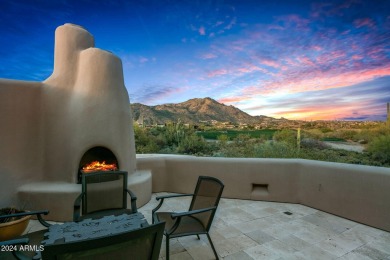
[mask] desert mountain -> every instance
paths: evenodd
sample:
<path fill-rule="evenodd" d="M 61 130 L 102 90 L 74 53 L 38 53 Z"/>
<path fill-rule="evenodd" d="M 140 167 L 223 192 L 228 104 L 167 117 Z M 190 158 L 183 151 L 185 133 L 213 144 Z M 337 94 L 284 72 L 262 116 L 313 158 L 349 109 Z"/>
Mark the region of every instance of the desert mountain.
<path fill-rule="evenodd" d="M 180 103 L 172 104 L 174 103 L 153 106 L 149 106 L 138 103 L 131 104 L 131 107 L 134 120 L 139 122 L 143 120 L 144 123 L 148 125 L 161 124 L 168 122 L 176 122 L 179 120 L 184 123 L 197 124 L 206 121 L 231 122 L 237 124 L 241 123 L 252 124 L 260 123 L 260 122 L 271 118 L 264 116 L 252 116 L 233 106 L 227 106 L 218 102 L 215 100 L 208 97 L 206 98 L 196 98 Z"/>

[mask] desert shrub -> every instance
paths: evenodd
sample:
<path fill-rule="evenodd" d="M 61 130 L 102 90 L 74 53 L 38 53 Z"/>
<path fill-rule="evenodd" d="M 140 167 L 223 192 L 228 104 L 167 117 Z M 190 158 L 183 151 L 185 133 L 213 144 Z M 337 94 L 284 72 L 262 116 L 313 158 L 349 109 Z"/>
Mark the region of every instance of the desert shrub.
<path fill-rule="evenodd" d="M 175 146 L 167 146 L 165 147 L 158 151 L 160 152 L 157 153 L 162 154 L 177 154 L 177 147 Z"/>
<path fill-rule="evenodd" d="M 265 142 L 265 138 L 259 137 L 261 138 L 255 138 L 247 134 L 240 134 L 231 142 L 219 142 L 215 144 L 217 144 L 217 148 L 213 150 L 213 156 L 222 157 L 250 158 L 257 157 L 255 152 L 255 148 L 260 144 Z"/>
<path fill-rule="evenodd" d="M 248 134 L 238 134 L 236 138 L 234 139 L 234 143 L 237 145 L 245 145 L 247 141 L 248 142 L 251 138 L 252 137 Z"/>
<path fill-rule="evenodd" d="M 186 136 L 180 141 L 178 148 L 177 146 L 177 151 L 178 153 L 199 155 L 208 154 L 210 151 L 210 149 L 207 142 L 203 139 L 204 138 L 196 135 L 197 134 L 194 134 Z"/>
<path fill-rule="evenodd" d="M 310 129 L 308 130 L 303 130 L 302 133 L 302 137 L 305 138 L 313 139 L 317 140 L 321 140 L 324 136 L 324 134 L 318 129 Z"/>
<path fill-rule="evenodd" d="M 154 153 L 159 152 L 160 148 L 157 144 L 153 135 L 150 135 L 149 131 L 147 131 L 147 129 L 139 127 L 136 123 L 134 126 L 135 144 L 137 154 L 138 153 Z"/>
<path fill-rule="evenodd" d="M 282 142 L 286 143 L 290 145 L 296 145 L 297 139 L 297 135 L 296 131 L 291 130 L 287 129 L 283 129 L 283 130 L 275 132 L 274 137 L 273 135 L 273 140 L 278 142 Z"/>
<path fill-rule="evenodd" d="M 285 142 L 278 142 L 270 141 L 256 146 L 255 151 L 255 157 L 262 158 L 297 158 L 298 156 L 298 152 L 295 146 Z"/>
<path fill-rule="evenodd" d="M 333 133 L 334 137 L 347 140 L 354 140 L 356 135 L 357 135 L 358 131 L 354 130 L 340 129 Z"/>
<path fill-rule="evenodd" d="M 361 140 L 366 142 L 369 143 L 375 139 L 379 136 L 386 135 L 390 135 L 390 128 L 389 128 L 385 126 L 383 126 L 373 129 L 365 129 L 359 132 L 356 136 L 356 140 L 359 141 Z"/>
<path fill-rule="evenodd" d="M 309 138 L 305 138 L 301 140 L 301 148 L 316 149 L 322 150 L 325 149 L 329 148 L 329 145 L 325 144 L 325 143 L 315 139 Z"/>
<path fill-rule="evenodd" d="M 356 135 L 357 142 L 358 141 L 363 141 L 367 143 L 371 141 L 376 137 L 372 129 L 365 129 L 361 131 Z"/>
<path fill-rule="evenodd" d="M 346 140 L 341 138 L 335 137 L 325 137 L 321 139 L 321 141 L 325 141 L 338 142 L 345 142 Z"/>
<path fill-rule="evenodd" d="M 296 146 L 296 131 L 287 129 L 276 132 L 272 141 L 267 140 L 267 138 L 255 137 L 246 133 L 240 133 L 236 130 L 236 136 L 234 137 L 224 134 L 218 136 L 218 142 L 206 142 L 202 136 L 196 134 L 194 130 L 183 126 L 181 123 L 168 125 L 167 127 L 141 128 L 134 123 L 135 140 L 137 153 L 185 154 L 191 154 L 205 156 L 248 158 L 298 158 L 334 162 L 358 164 L 390 167 L 390 129 L 385 127 L 381 127 L 374 129 L 358 131 L 338 131 L 335 135 L 332 133 L 323 134 L 322 131 L 314 129 L 302 131 L 301 149 L 298 150 Z M 365 139 L 369 140 L 368 147 L 368 152 L 360 153 L 349 151 L 328 148 L 326 144 L 317 139 L 326 135 L 333 136 L 334 140 L 345 140 L 340 137 L 350 138 L 353 134 L 355 139 Z"/>
<path fill-rule="evenodd" d="M 327 149 L 323 150 L 315 149 L 310 149 L 304 148 L 306 149 L 301 149 L 300 154 L 300 158 L 305 159 L 316 160 L 325 161 L 338 162 L 340 156 L 345 156 L 345 155 L 344 151 L 340 150 L 340 152 L 335 150 Z"/>
<path fill-rule="evenodd" d="M 222 143 L 225 143 L 229 141 L 229 137 L 225 134 L 221 134 L 223 135 L 219 135 L 217 138 L 218 141 Z"/>
<path fill-rule="evenodd" d="M 137 145 L 136 148 L 137 146 L 136 152 L 139 153 L 143 154 L 146 153 L 158 153 L 160 151 L 160 147 L 155 143 L 153 142 L 149 142 L 145 145 Z"/>
<path fill-rule="evenodd" d="M 373 159 L 385 164 L 390 163 L 390 134 L 386 135 L 383 135 L 373 139 L 368 145 L 367 151 L 370 153 Z"/>
<path fill-rule="evenodd" d="M 375 160 L 373 160 L 371 156 L 367 153 L 360 153 L 356 152 L 337 149 L 326 149 L 322 150 L 316 149 L 307 149 L 305 148 L 300 151 L 299 157 L 303 159 L 315 160 L 333 162 L 344 163 L 364 165 L 381 166 L 389 166 Z"/>
<path fill-rule="evenodd" d="M 319 129 L 322 133 L 326 134 L 325 133 L 333 132 L 331 131 L 333 130 L 327 127 L 324 127 Z"/>

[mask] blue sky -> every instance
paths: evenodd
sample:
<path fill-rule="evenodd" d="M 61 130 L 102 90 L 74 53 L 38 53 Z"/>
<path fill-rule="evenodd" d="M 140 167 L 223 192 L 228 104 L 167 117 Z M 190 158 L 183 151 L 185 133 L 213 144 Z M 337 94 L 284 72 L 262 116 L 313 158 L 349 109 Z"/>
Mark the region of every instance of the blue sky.
<path fill-rule="evenodd" d="M 126 87 L 132 103 L 138 102 L 149 105 L 183 102 L 191 98 L 211 97 L 227 105 L 233 105 L 250 114 L 310 120 L 322 119 L 331 120 L 386 120 L 386 103 L 390 101 L 390 0 L 296 1 L 292 0 L 254 1 L 193 0 L 173 1 L 100 1 L 96 0 L 60 1 L 15 1 L 0 1 L 2 13 L 0 20 L 0 78 L 42 81 L 50 76 L 53 67 L 54 45 L 54 30 L 63 23 L 74 23 L 82 26 L 94 35 L 96 47 L 113 52 L 122 59 Z"/>

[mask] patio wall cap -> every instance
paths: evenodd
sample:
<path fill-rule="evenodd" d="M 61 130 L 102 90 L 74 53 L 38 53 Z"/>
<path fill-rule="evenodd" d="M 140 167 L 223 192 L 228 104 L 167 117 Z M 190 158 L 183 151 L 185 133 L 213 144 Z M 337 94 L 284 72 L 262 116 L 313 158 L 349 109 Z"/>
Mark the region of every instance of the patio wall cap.
<path fill-rule="evenodd" d="M 195 160 L 208 161 L 219 161 L 228 160 L 236 162 L 242 161 L 243 162 L 255 161 L 260 162 L 265 162 L 276 163 L 274 162 L 283 163 L 289 163 L 298 164 L 301 166 L 311 166 L 309 167 L 318 166 L 326 166 L 334 168 L 344 169 L 369 171 L 382 172 L 390 175 L 390 168 L 384 167 L 355 164 L 344 163 L 310 160 L 306 159 L 290 158 L 241 158 L 219 157 L 204 157 L 189 155 L 158 154 L 136 154 L 136 159 L 154 158 L 179 159 Z"/>

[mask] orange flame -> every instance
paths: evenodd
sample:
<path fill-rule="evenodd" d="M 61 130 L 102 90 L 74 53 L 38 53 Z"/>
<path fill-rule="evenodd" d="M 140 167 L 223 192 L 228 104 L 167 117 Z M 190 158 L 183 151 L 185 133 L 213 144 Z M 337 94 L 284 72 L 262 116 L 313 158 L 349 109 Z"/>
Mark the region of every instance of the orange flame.
<path fill-rule="evenodd" d="M 114 171 L 118 170 L 116 163 L 110 164 L 106 164 L 106 162 L 105 161 L 101 162 L 97 161 L 94 161 L 89 164 L 83 167 L 82 170 L 85 174 L 86 173 L 97 171 Z"/>

